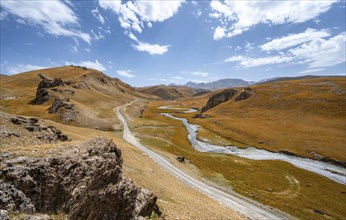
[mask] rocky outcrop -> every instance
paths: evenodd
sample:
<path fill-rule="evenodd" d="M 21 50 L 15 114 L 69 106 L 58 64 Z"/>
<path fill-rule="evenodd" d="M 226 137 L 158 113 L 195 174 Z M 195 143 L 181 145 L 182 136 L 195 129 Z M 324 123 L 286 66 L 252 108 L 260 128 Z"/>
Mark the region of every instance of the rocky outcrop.
<path fill-rule="evenodd" d="M 70 103 L 70 100 L 67 98 L 55 98 L 55 99 L 52 105 L 49 109 L 49 113 L 57 113 L 60 109 L 64 108 L 67 109 L 74 110 L 74 104 Z"/>
<path fill-rule="evenodd" d="M 78 112 L 78 111 L 75 110 L 75 105 L 71 103 L 70 102 L 69 98 L 55 98 L 55 99 L 52 105 L 49 109 L 49 113 L 52 113 L 57 114 L 61 116 L 63 122 L 67 122 L 74 121 Z"/>
<path fill-rule="evenodd" d="M 0 175 L 0 209 L 6 210 L 11 213 L 16 212 L 22 212 L 31 214 L 37 212 L 48 214 L 52 214 L 56 213 L 65 214 L 71 219 L 136 219 L 141 216 L 149 216 L 154 209 L 157 199 L 156 195 L 148 190 L 140 188 L 134 185 L 132 181 L 122 176 L 122 167 L 123 161 L 120 149 L 110 140 L 98 138 L 79 145 L 66 147 L 67 148 L 49 152 L 47 158 L 34 158 L 15 161 L 12 155 L 1 158 L 0 163 L 1 168 Z"/>
<path fill-rule="evenodd" d="M 37 105 L 45 103 L 49 101 L 51 97 L 47 89 L 37 89 L 36 95 L 34 100 L 31 101 L 30 104 L 37 104 Z"/>
<path fill-rule="evenodd" d="M 51 88 L 59 86 L 64 85 L 64 82 L 59 78 L 52 80 L 47 78 L 43 75 L 42 74 L 38 74 L 38 76 L 43 80 L 39 83 L 36 94 L 35 99 L 30 102 L 30 104 L 43 104 L 49 101 L 51 97 L 49 93 L 48 89 Z"/>
<path fill-rule="evenodd" d="M 177 156 L 176 159 L 178 161 L 181 163 L 185 163 L 185 157 L 183 156 Z"/>
<path fill-rule="evenodd" d="M 252 94 L 248 91 L 244 91 L 242 92 L 235 98 L 235 102 L 241 101 L 246 99 L 250 98 Z"/>
<path fill-rule="evenodd" d="M 206 105 L 206 106 L 203 107 L 201 111 L 202 113 L 205 112 L 210 109 L 213 108 L 218 105 L 229 100 L 237 94 L 237 90 L 233 89 L 226 89 L 221 92 L 210 97 Z"/>
<path fill-rule="evenodd" d="M 202 119 L 210 117 L 208 115 L 208 114 L 199 113 L 195 115 L 194 114 L 193 118 L 198 118 Z"/>
<path fill-rule="evenodd" d="M 71 88 L 80 89 L 87 89 L 89 90 L 90 88 L 86 82 L 82 81 L 78 82 L 79 81 L 68 81 L 64 82 L 65 84 L 66 85 L 73 87 Z M 85 76 L 87 75 L 82 75 Z"/>
<path fill-rule="evenodd" d="M 38 138 L 37 139 L 49 141 L 50 143 L 55 142 L 58 140 L 63 141 L 68 141 L 69 139 L 67 135 L 63 134 L 61 130 L 58 129 L 53 126 L 44 126 L 40 125 L 39 120 L 36 118 L 26 118 L 19 116 L 14 116 L 16 117 L 11 117 L 10 120 L 13 124 L 20 126 L 24 128 L 29 132 L 40 133 L 34 137 Z M 1 130 L 2 137 L 9 137 L 14 136 L 19 137 L 19 134 L 14 132 L 5 132 L 6 130 L 2 131 Z M 3 134 L 7 134 L 6 136 Z"/>

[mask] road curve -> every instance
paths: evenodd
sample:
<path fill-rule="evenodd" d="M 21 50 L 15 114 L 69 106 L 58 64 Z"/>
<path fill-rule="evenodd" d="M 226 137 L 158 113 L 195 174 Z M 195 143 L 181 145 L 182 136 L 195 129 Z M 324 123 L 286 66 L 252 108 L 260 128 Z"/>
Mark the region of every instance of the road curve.
<path fill-rule="evenodd" d="M 268 207 L 263 206 L 249 200 L 245 200 L 238 195 L 234 194 L 227 193 L 219 189 L 209 185 L 190 176 L 175 166 L 164 158 L 158 154 L 147 148 L 140 143 L 134 136 L 129 129 L 128 125 L 125 118 L 119 109 L 125 108 L 135 102 L 136 100 L 130 103 L 117 107 L 114 109 L 119 119 L 123 125 L 123 139 L 127 141 L 127 142 L 143 151 L 163 168 L 186 184 L 217 201 L 223 205 L 244 215 L 250 219 L 288 219 L 292 218 L 283 213 L 281 213 Z"/>

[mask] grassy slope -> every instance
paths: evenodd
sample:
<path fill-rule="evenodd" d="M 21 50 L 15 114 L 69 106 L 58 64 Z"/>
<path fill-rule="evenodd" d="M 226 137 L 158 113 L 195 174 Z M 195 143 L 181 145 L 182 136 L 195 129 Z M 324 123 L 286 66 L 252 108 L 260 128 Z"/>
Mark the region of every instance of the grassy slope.
<path fill-rule="evenodd" d="M 123 104 L 137 97 L 150 97 L 147 95 L 142 95 L 133 88 L 117 79 L 112 79 L 108 78 L 102 73 L 96 70 L 92 69 L 83 70 L 82 68 L 66 66 L 61 67 L 38 70 L 1 78 L 0 88 L 1 96 L 15 96 L 17 99 L 9 100 L 0 100 L 0 105 L 2 105 L 5 111 L 16 114 L 37 116 L 43 118 L 59 121 L 59 117 L 55 114 L 49 114 L 47 110 L 51 105 L 54 99 L 53 97 L 47 104 L 39 105 L 33 105 L 27 104 L 35 97 L 37 86 L 41 80 L 37 75 L 40 73 L 51 79 L 60 78 L 66 81 L 86 82 L 90 89 L 75 89 L 71 87 L 62 87 L 62 89 L 69 89 L 74 91 L 76 95 L 70 95 L 66 94 L 62 96 L 70 98 L 71 102 L 76 106 L 80 116 L 73 125 L 96 128 L 111 129 L 115 123 L 119 123 L 114 117 L 112 110 L 115 106 Z M 100 78 L 104 78 L 107 84 L 100 82 Z M 62 95 L 54 92 L 54 96 L 60 96 Z"/>
<path fill-rule="evenodd" d="M 230 140 L 248 145 L 275 151 L 282 150 L 290 151 L 303 156 L 311 157 L 311 151 L 327 157 L 339 160 L 346 161 L 345 130 L 346 132 L 346 81 L 344 77 L 334 77 L 317 79 L 297 80 L 252 86 L 255 93 L 250 99 L 238 102 L 230 101 L 222 104 L 206 112 L 210 117 L 206 119 L 189 119 L 193 123 L 200 124 L 205 128 L 218 134 Z M 194 107 L 202 107 L 206 102 L 209 96 L 182 101 L 178 104 Z M 262 145 L 258 142 L 266 142 Z"/>
<path fill-rule="evenodd" d="M 190 97 L 202 90 L 200 89 L 196 89 L 188 87 L 182 86 L 172 86 L 158 85 L 156 86 L 152 86 L 139 88 L 139 92 L 140 91 L 144 93 L 154 95 L 158 97 L 160 97 L 164 99 L 170 99 L 183 98 Z"/>
<path fill-rule="evenodd" d="M 159 115 L 159 112 L 167 112 L 170 110 L 165 110 L 157 109 L 157 106 L 175 104 L 167 102 L 151 103 L 141 119 L 133 119 L 133 125 L 132 129 L 136 131 L 136 136 L 140 138 L 145 145 L 166 154 L 172 155 L 173 158 L 179 155 L 185 156 L 192 164 L 185 164 L 185 168 L 202 176 L 220 185 L 227 187 L 231 187 L 236 191 L 244 195 L 268 205 L 278 208 L 292 215 L 301 219 L 326 219 L 330 218 L 339 219 L 343 219 L 346 214 L 346 187 L 331 180 L 321 176 L 295 167 L 291 164 L 279 161 L 257 161 L 245 159 L 230 155 L 223 155 L 200 153 L 193 149 L 186 137 L 187 132 L 181 122 Z M 139 112 L 139 108 L 131 107 L 132 116 Z M 314 210 L 321 210 L 326 214 L 323 216 L 315 213 Z"/>
<path fill-rule="evenodd" d="M 100 131 L 86 127 L 75 126 L 77 124 L 69 125 L 60 123 L 54 114 L 48 114 L 47 110 L 50 104 L 42 105 L 30 105 L 27 103 L 34 98 L 37 86 L 40 80 L 37 76 L 39 72 L 50 78 L 63 78 L 63 80 L 80 80 L 81 76 L 86 81 L 92 90 L 75 90 L 76 94 L 70 98 L 74 104 L 90 113 L 91 118 L 85 122 L 91 125 L 95 120 L 94 116 L 104 117 L 107 122 L 111 124 L 116 122 L 113 108 L 128 101 L 133 98 L 142 97 L 152 98 L 152 97 L 141 93 L 116 79 L 112 79 L 125 93 L 105 87 L 101 87 L 95 79 L 95 76 L 100 76 L 100 72 L 91 69 L 85 70 L 73 67 L 60 67 L 29 72 L 8 77 L 1 77 L 0 88 L 1 95 L 5 96 L 16 96 L 15 100 L 0 100 L 0 111 L 4 111 L 19 115 L 40 117 L 44 119 L 46 124 L 55 126 L 72 139 L 72 143 L 78 143 L 92 138 L 101 137 L 112 139 L 122 151 L 124 159 L 124 167 L 123 171 L 125 175 L 133 180 L 136 184 L 149 189 L 156 193 L 159 199 L 158 202 L 160 208 L 167 219 L 199 219 L 203 218 L 212 219 L 244 219 L 243 217 L 224 207 L 208 197 L 203 195 L 182 183 L 174 177 L 168 174 L 147 156 L 139 150 L 123 141 L 121 137 L 122 133 L 119 131 L 112 132 Z M 10 152 L 16 155 L 25 155 L 37 157 L 45 156 L 45 152 L 52 148 L 59 148 L 64 144 L 60 144 L 47 144 L 27 146 L 17 146 L 5 147 L 0 145 L 0 152 Z M 142 103 L 144 99 L 140 99 Z"/>

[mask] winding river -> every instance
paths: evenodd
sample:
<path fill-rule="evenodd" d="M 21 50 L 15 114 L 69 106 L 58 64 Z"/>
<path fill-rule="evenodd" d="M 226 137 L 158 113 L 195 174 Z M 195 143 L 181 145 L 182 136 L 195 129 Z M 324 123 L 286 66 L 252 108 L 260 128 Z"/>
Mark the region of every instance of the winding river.
<path fill-rule="evenodd" d="M 285 161 L 292 164 L 297 167 L 303 169 L 319 174 L 339 183 L 346 185 L 346 169 L 340 166 L 337 166 L 327 162 L 320 161 L 288 155 L 280 153 L 276 153 L 261 149 L 253 148 L 255 147 L 240 148 L 233 146 L 219 146 L 206 143 L 197 139 L 198 125 L 190 124 L 187 119 L 183 118 L 176 117 L 168 113 L 160 113 L 165 116 L 173 119 L 182 121 L 187 129 L 188 133 L 188 138 L 194 148 L 198 151 L 203 152 L 225 154 L 229 154 L 245 158 L 256 160 L 278 160 Z M 170 109 L 179 110 L 179 108 L 171 108 L 164 106 L 159 109 Z M 185 109 L 185 113 L 190 111 Z"/>

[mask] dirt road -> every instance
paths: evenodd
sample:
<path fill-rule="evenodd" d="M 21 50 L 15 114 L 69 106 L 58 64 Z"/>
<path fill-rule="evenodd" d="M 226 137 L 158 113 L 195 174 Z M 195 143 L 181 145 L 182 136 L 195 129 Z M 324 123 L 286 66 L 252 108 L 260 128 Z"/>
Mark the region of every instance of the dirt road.
<path fill-rule="evenodd" d="M 235 193 L 230 194 L 223 191 L 207 184 L 190 176 L 178 168 L 161 156 L 149 149 L 142 145 L 134 136 L 131 132 L 129 128 L 126 120 L 120 110 L 125 108 L 135 102 L 135 101 L 118 107 L 114 109 L 119 119 L 123 125 L 123 139 L 132 145 L 140 149 L 144 152 L 156 162 L 164 169 L 186 184 L 192 187 L 202 193 L 214 199 L 219 202 L 223 205 L 244 215 L 250 219 L 291 219 L 288 215 L 255 202 L 247 199 Z"/>

